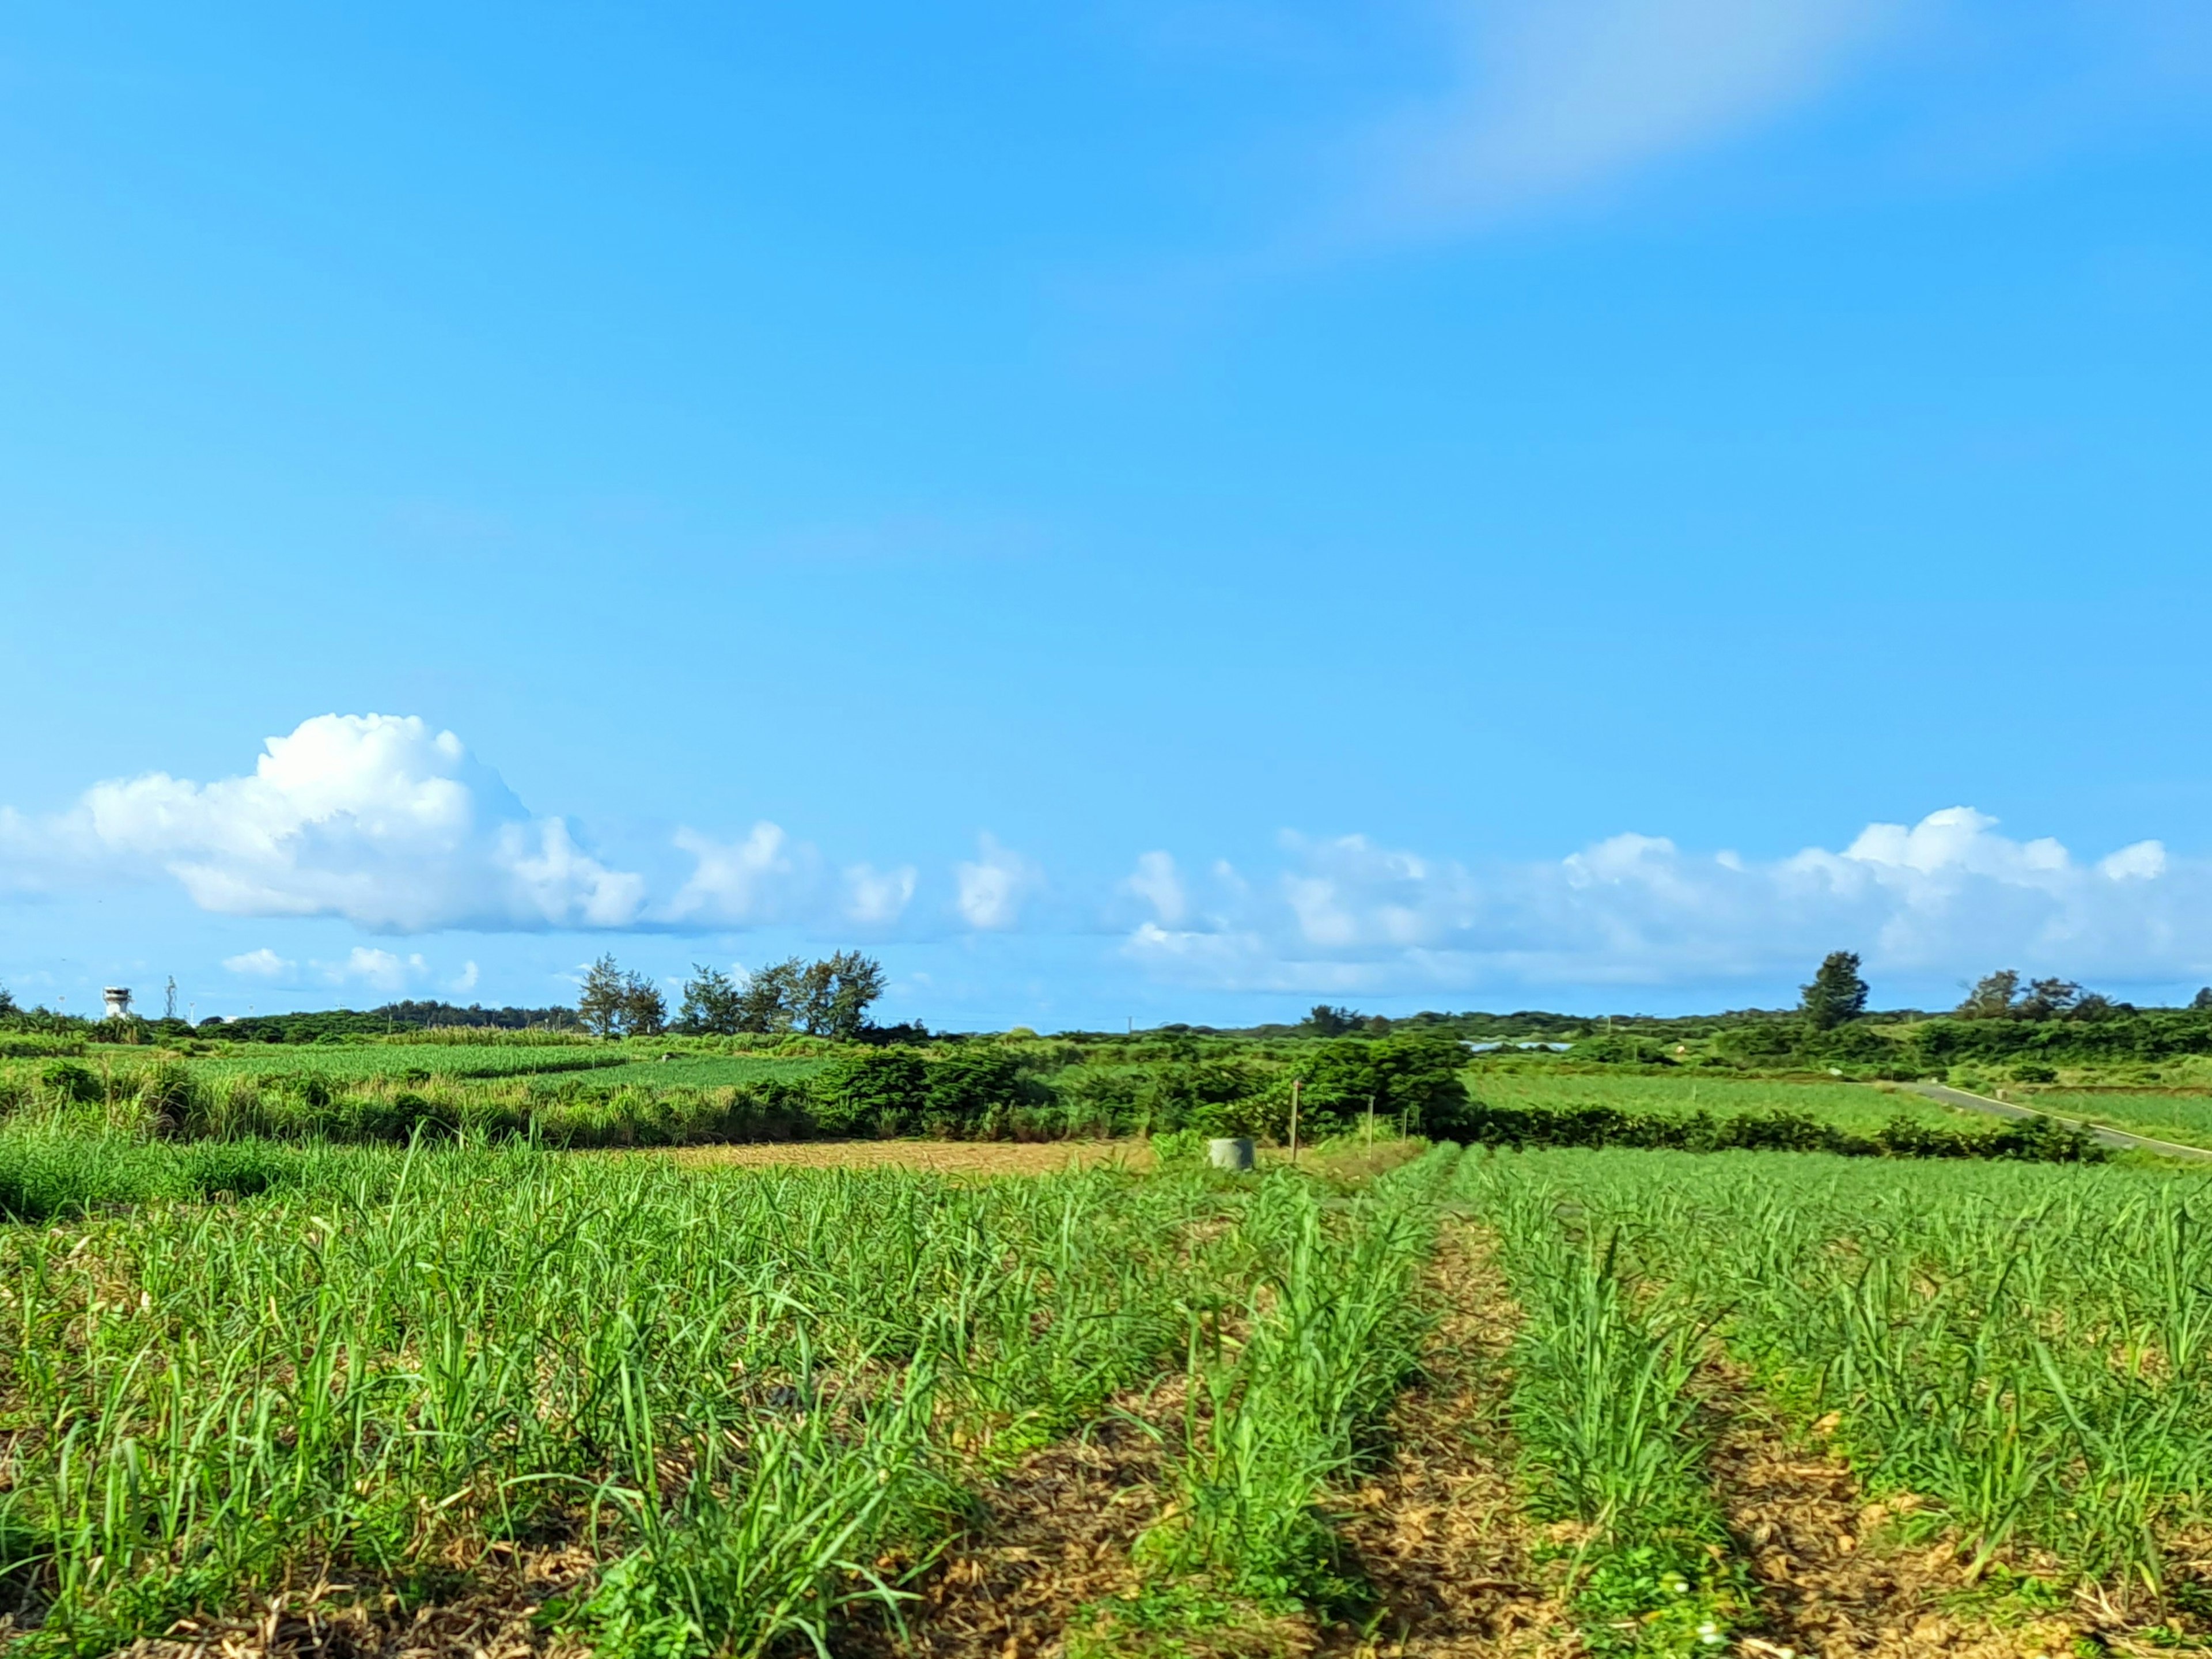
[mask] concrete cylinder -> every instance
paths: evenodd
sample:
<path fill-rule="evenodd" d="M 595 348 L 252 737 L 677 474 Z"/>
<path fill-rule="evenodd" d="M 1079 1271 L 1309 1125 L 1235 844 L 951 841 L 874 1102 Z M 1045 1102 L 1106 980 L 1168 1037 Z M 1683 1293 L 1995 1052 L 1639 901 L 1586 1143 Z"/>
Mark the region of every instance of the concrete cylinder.
<path fill-rule="evenodd" d="M 1252 1139 L 1242 1138 L 1211 1139 L 1208 1143 L 1208 1163 L 1214 1168 L 1235 1171 L 1250 1171 L 1255 1165 L 1255 1144 Z"/>

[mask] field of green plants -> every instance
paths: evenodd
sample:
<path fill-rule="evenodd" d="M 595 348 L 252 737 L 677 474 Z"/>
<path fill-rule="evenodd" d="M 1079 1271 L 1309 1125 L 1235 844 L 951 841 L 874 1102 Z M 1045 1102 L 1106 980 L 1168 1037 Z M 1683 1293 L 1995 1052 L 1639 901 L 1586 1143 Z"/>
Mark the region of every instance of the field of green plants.
<path fill-rule="evenodd" d="M 2212 1148 L 2212 1091 L 2137 1086 L 2106 1088 L 2044 1088 L 2008 1091 L 2008 1097 L 2043 1111 L 2130 1131 L 2189 1146 Z"/>
<path fill-rule="evenodd" d="M 1206 1170 L 1178 1133 L 1152 1158 L 1044 1176 L 956 1181 L 897 1169 L 715 1170 L 465 1137 L 391 1146 L 172 1133 L 116 1121 L 104 1101 L 0 1124 L 0 1644 L 27 1656 L 106 1654 L 147 1638 L 290 1652 L 385 1644 L 653 1656 L 1062 1652 L 1085 1656 L 1493 1651 L 1687 1654 L 1846 1651 L 1881 1640 L 2020 1655 L 2188 1646 L 2212 1609 L 2212 1249 L 2205 1175 L 2167 1166 L 1743 1151 L 1430 1146 L 1361 1127 L 1249 1176 Z M 1641 1078 L 1612 1108 L 1717 1111 L 1723 1102 L 1657 1097 Z M 1748 1111 L 1810 1110 L 1772 1089 L 1740 1097 Z"/>

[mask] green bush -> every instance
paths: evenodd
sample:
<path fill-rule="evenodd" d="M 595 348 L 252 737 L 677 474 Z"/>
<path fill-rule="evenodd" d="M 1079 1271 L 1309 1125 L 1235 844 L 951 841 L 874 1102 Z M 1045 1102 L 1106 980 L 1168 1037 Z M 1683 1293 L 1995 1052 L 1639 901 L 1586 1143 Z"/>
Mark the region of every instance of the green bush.
<path fill-rule="evenodd" d="M 66 1060 L 55 1060 L 41 1069 L 39 1079 L 41 1086 L 63 1101 L 77 1103 L 91 1103 L 104 1100 L 106 1092 L 100 1079 L 85 1066 Z"/>

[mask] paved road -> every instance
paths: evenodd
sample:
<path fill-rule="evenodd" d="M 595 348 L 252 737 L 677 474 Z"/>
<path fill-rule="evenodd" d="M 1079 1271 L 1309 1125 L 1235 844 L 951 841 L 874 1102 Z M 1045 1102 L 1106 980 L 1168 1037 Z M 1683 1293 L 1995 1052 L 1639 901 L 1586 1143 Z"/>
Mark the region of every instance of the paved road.
<path fill-rule="evenodd" d="M 1926 1083 L 1902 1083 L 1898 1087 L 1950 1106 L 2015 1119 L 2053 1117 L 2063 1121 L 2076 1121 L 1945 1085 Z M 2194 1160 L 2212 1160 L 2212 1152 L 2093 1125 L 2084 1125 L 2096 1141 L 2111 1147 L 2142 1151 Z"/>

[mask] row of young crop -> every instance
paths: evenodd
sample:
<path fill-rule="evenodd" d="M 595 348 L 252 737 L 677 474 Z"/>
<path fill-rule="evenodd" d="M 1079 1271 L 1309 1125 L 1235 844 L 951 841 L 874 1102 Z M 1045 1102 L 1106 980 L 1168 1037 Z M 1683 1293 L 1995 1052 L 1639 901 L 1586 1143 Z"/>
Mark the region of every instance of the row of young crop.
<path fill-rule="evenodd" d="M 1186 1501 L 1154 1550 L 1163 1580 L 1207 1571 L 1284 1595 L 1323 1566 L 1311 1502 L 1403 1375 L 1415 1326 L 1405 1297 L 1443 1166 L 1433 1161 L 1345 1207 L 1292 1171 L 1252 1181 L 1093 1173 L 966 1188 L 900 1172 L 708 1175 L 514 1148 L 302 1153 L 286 1180 L 257 1199 L 213 1203 L 155 1199 L 54 1228 L 0 1228 L 1 1605 L 26 1653 L 101 1654 L 190 1614 L 220 1616 L 285 1585 L 363 1582 L 415 1598 L 451 1591 L 454 1563 L 483 1561 L 495 1547 L 591 1540 L 603 1565 L 552 1617 L 611 1654 L 758 1653 L 787 1638 L 819 1640 L 886 1590 L 869 1562 L 921 1559 L 963 1516 L 963 1488 L 1098 1411 L 1115 1392 L 1182 1363 L 1206 1402 L 1175 1465 Z"/>
<path fill-rule="evenodd" d="M 1527 1318 L 1515 1356 L 1515 1415 L 1543 1511 L 1577 1525 L 1577 1603 L 1595 1644 L 1686 1652 L 1720 1640 L 1747 1607 L 1745 1562 L 1717 1504 L 1711 1454 L 1729 1389 L 1747 1385 L 1796 1432 L 1847 1458 L 1869 1496 L 1911 1515 L 1911 1534 L 1958 1540 L 1969 1578 L 2007 1580 L 2030 1602 L 2061 1602 L 2075 1583 L 2094 1583 L 2149 1627 L 2204 1601 L 2200 1540 L 2212 1507 L 2212 1258 L 2202 1178 L 2136 1170 L 2064 1171 L 1994 1164 L 1915 1167 L 1910 1178 L 1824 1160 L 1565 1152 L 1468 1159 L 1459 1192 L 1494 1234 Z"/>

